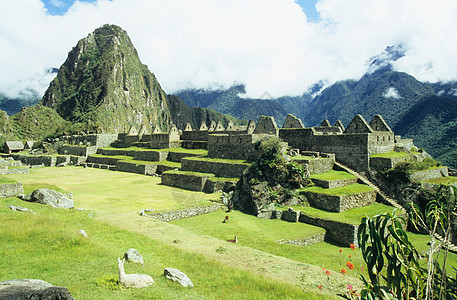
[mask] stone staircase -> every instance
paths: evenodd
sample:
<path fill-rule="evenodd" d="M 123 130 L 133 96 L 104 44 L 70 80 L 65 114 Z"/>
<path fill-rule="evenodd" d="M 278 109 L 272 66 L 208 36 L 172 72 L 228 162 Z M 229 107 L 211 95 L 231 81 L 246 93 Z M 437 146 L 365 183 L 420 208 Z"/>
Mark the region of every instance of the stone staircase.
<path fill-rule="evenodd" d="M 374 184 L 364 176 L 363 176 L 359 173 L 340 163 L 335 161 L 335 165 L 349 173 L 357 177 L 360 181 L 374 189 L 385 203 L 388 203 L 402 212 L 406 212 L 406 211 L 396 200 L 389 197 L 383 192 L 380 190 L 378 186 Z"/>

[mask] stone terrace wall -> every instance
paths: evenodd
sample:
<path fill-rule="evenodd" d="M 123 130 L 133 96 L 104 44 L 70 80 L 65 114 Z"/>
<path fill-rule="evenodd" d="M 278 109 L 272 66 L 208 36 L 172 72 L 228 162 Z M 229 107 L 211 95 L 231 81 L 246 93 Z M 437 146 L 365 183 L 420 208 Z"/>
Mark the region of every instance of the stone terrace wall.
<path fill-rule="evenodd" d="M 82 156 L 86 156 L 97 153 L 98 146 L 87 146 L 67 145 L 63 145 L 58 148 L 58 152 L 59 154 L 68 155 Z"/>
<path fill-rule="evenodd" d="M 22 183 L 11 183 L 9 184 L 0 184 L 0 196 L 3 197 L 13 197 L 19 194 L 23 194 L 24 192 Z"/>
<path fill-rule="evenodd" d="M 161 183 L 168 186 L 171 186 L 194 191 L 204 191 L 207 179 L 215 176 L 212 174 L 208 174 L 205 176 L 181 173 L 166 172 L 162 174 Z"/>
<path fill-rule="evenodd" d="M 175 211 L 166 212 L 153 214 L 151 215 L 150 216 L 161 221 L 167 222 L 180 219 L 194 217 L 200 215 L 211 213 L 218 210 L 222 207 L 222 204 L 214 204 L 214 205 L 202 207 L 197 207 L 191 208 Z"/>
<path fill-rule="evenodd" d="M 327 189 L 331 189 L 341 187 L 348 185 L 357 183 L 357 178 L 350 179 L 334 180 L 323 180 L 312 178 L 312 180 L 316 186 L 318 186 Z"/>
<path fill-rule="evenodd" d="M 210 173 L 214 174 L 218 177 L 229 177 L 233 178 L 240 177 L 243 173 L 249 166 L 248 164 L 235 163 L 225 162 L 217 162 L 201 160 L 189 158 L 183 158 L 181 162 L 182 164 L 181 169 L 184 171 L 188 171 L 206 173 Z"/>
<path fill-rule="evenodd" d="M 117 156 L 121 155 L 128 156 L 134 156 L 136 151 L 135 150 L 117 149 L 103 149 L 99 148 L 98 147 L 97 154 L 100 154 L 110 156 Z"/>
<path fill-rule="evenodd" d="M 350 244 L 358 245 L 358 240 L 357 236 L 358 226 L 341 222 L 323 219 L 315 217 L 308 216 L 301 213 L 299 218 L 299 222 L 301 222 L 320 227 L 324 228 L 326 230 L 326 234 L 325 239 L 335 242 L 344 246 L 350 246 Z"/>
<path fill-rule="evenodd" d="M 368 192 L 360 193 L 352 195 L 338 196 L 319 193 L 307 192 L 303 193 L 311 205 L 312 206 L 323 210 L 335 212 L 341 212 L 351 208 L 362 207 L 370 204 L 375 202 L 377 193 L 374 191 L 370 191 Z"/>
<path fill-rule="evenodd" d="M 209 132 L 207 131 L 184 131 L 181 136 L 181 140 L 199 141 L 208 141 Z"/>
<path fill-rule="evenodd" d="M 135 160 L 150 161 L 163 161 L 167 160 L 169 153 L 168 151 L 157 151 L 151 150 L 153 151 L 138 151 L 134 152 L 134 156 Z"/>
<path fill-rule="evenodd" d="M 409 156 L 405 156 L 403 157 L 392 158 L 380 157 L 371 157 L 370 160 L 370 167 L 377 170 L 386 170 L 392 168 L 397 164 L 401 162 L 405 162 L 411 158 Z"/>
<path fill-rule="evenodd" d="M 444 166 L 439 168 L 421 171 L 416 172 L 411 175 L 411 179 L 417 181 L 424 181 L 448 176 L 448 167 Z"/>
<path fill-rule="evenodd" d="M 119 161 L 116 164 L 117 167 L 116 170 L 119 171 L 148 175 L 153 175 L 157 174 L 157 165 L 153 164 L 148 164 L 138 165 L 133 162 L 129 162 Z"/>
<path fill-rule="evenodd" d="M 55 166 L 57 160 L 57 156 L 37 155 L 30 155 L 12 154 L 11 157 L 16 160 L 20 161 L 24 164 L 33 166 L 34 165 Z"/>

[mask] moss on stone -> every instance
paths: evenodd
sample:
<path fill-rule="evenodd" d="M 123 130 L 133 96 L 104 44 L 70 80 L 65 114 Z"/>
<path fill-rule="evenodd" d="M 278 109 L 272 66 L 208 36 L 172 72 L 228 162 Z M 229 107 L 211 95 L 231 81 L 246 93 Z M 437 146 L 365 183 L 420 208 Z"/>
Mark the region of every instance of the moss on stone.
<path fill-rule="evenodd" d="M 317 179 L 330 181 L 339 180 L 353 179 L 357 177 L 353 175 L 344 171 L 339 171 L 331 170 L 331 171 L 324 173 L 316 174 L 312 174 L 311 177 L 313 179 Z"/>

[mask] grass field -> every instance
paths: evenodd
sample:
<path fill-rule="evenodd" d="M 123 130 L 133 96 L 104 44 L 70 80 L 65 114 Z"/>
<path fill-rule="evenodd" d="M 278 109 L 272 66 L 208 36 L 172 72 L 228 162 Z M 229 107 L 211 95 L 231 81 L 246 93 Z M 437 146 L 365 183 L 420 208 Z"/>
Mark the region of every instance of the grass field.
<path fill-rule="evenodd" d="M 203 216 L 166 223 L 138 215 L 139 210 L 146 208 L 167 211 L 209 204 L 213 201 L 218 201 L 220 194 L 207 194 L 182 190 L 161 185 L 160 178 L 142 175 L 81 167 L 35 168 L 28 174 L 6 175 L 8 179 L 23 183 L 26 194 L 41 186 L 73 193 L 76 207 L 93 210 L 85 211 L 55 209 L 42 205 L 24 202 L 16 198 L 0 198 L 0 281 L 17 278 L 39 278 L 56 285 L 67 286 L 75 299 L 328 299 L 337 298 L 336 294 L 345 292 L 348 283 L 358 286 L 356 271 L 347 276 L 338 275 L 340 268 L 350 259 L 358 269 L 362 265 L 359 250 L 354 251 L 324 242 L 304 247 L 278 243 L 279 240 L 291 240 L 317 233 L 323 229 L 304 224 L 260 219 L 232 210 L 228 224 L 222 223 L 226 213 L 222 210 Z M 144 257 L 145 265 L 126 264 L 126 273 L 148 273 L 156 280 L 156 284 L 144 289 L 120 289 L 116 283 L 118 273 L 116 259 L 131 247 L 136 248 Z M 185 272 L 194 283 L 195 289 L 184 289 L 179 284 L 168 281 L 162 276 L 164 267 L 173 267 Z M 29 207 L 38 215 L 11 211 L 6 204 Z M 379 204 L 364 212 L 359 211 L 358 215 L 371 214 L 387 208 Z M 421 236 L 415 241 L 426 249 L 426 237 Z M 77 233 L 79 229 L 84 229 L 90 236 L 86 239 Z M 227 243 L 226 239 L 233 239 L 234 235 L 238 236 L 239 244 Z M 329 278 L 323 273 L 322 268 L 332 270 Z M 322 290 L 316 289 L 319 284 L 324 285 Z"/>
<path fill-rule="evenodd" d="M 316 174 L 312 174 L 311 177 L 312 179 L 329 180 L 327 181 L 341 180 L 352 179 L 356 178 L 356 176 L 344 171 L 339 171 L 331 170 L 331 171 L 323 173 Z"/>
<path fill-rule="evenodd" d="M 316 186 L 312 186 L 300 189 L 299 191 L 302 192 L 312 192 L 317 193 L 337 196 L 341 196 L 352 195 L 365 192 L 373 191 L 373 188 L 370 187 L 366 185 L 355 183 L 357 184 L 352 184 L 341 187 L 331 189 L 327 189 L 320 187 Z"/>

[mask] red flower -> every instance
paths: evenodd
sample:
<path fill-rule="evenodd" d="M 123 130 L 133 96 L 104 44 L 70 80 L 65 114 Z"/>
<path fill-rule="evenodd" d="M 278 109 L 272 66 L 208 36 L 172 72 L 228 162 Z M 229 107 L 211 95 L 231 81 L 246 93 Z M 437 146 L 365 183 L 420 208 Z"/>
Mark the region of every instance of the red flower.
<path fill-rule="evenodd" d="M 329 276 L 330 276 L 330 271 L 329 270 L 325 270 L 325 274 Z"/>
<path fill-rule="evenodd" d="M 351 258 L 352 258 L 352 255 L 349 254 L 348 257 Z"/>
<path fill-rule="evenodd" d="M 342 253 L 344 251 L 341 249 L 339 249 L 339 252 Z"/>
<path fill-rule="evenodd" d="M 354 244 L 350 244 L 350 248 L 354 251 L 356 249 L 356 245 Z"/>
<path fill-rule="evenodd" d="M 350 262 L 347 262 L 346 265 L 350 270 L 353 270 L 354 269 L 354 265 Z"/>
<path fill-rule="evenodd" d="M 348 284 L 347 287 L 347 289 L 352 290 L 353 290 L 353 286 L 350 284 Z"/>
<path fill-rule="evenodd" d="M 342 275 L 343 274 L 344 275 L 348 273 L 346 269 L 344 268 L 343 267 L 340 271 Z"/>
<path fill-rule="evenodd" d="M 318 285 L 318 289 L 321 290 L 322 290 L 323 286 L 322 285 Z"/>

